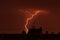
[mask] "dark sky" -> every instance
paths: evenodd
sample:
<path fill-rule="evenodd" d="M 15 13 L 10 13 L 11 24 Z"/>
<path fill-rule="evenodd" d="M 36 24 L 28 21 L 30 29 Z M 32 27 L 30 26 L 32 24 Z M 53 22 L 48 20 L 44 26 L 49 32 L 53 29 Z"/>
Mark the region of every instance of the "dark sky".
<path fill-rule="evenodd" d="M 19 14 L 18 10 L 21 8 L 35 8 L 39 9 L 48 10 L 49 12 L 49 14 L 45 16 L 46 15 L 36 15 L 38 16 L 34 19 L 32 21 L 31 25 L 40 26 L 44 27 L 43 28 L 43 32 L 46 30 L 46 25 L 48 29 L 47 30 L 50 32 L 48 33 L 54 32 L 56 32 L 54 33 L 60 32 L 60 1 L 58 0 L 1 0 L 0 3 L 0 33 L 20 33 L 23 29 L 25 24 L 25 20 L 26 16 L 25 18 L 26 14 L 22 13 Z"/>

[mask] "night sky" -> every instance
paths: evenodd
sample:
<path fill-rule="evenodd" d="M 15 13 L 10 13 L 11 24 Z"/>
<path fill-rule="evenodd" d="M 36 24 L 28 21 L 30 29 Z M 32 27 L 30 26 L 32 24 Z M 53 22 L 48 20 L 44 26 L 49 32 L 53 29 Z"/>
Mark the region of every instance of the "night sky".
<path fill-rule="evenodd" d="M 33 19 L 31 20 L 30 25 L 31 27 L 33 25 L 39 27 L 41 26 L 43 28 L 43 32 L 44 32 L 46 31 L 46 26 L 48 31 L 49 31 L 49 33 L 53 32 L 56 33 L 60 32 L 60 1 L 58 0 L 1 0 L 0 3 L 0 33 L 15 33 L 13 34 L 17 33 L 21 33 L 24 28 L 25 22 L 25 20 L 27 16 L 25 13 L 22 13 L 18 11 L 20 8 L 33 8 L 45 10 L 49 11 L 48 14 L 49 15 L 38 15 Z"/>

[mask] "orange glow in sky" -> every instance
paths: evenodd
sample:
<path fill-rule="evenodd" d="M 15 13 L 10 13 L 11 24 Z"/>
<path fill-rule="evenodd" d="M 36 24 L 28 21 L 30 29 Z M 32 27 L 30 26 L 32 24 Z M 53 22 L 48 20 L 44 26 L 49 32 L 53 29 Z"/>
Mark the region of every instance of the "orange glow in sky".
<path fill-rule="evenodd" d="M 29 21 L 33 19 L 34 17 L 35 16 L 39 14 L 42 14 L 47 12 L 43 10 L 31 10 L 33 9 L 26 10 L 22 9 L 24 10 L 18 10 L 24 13 L 28 13 L 32 15 L 26 19 L 25 28 L 24 30 L 26 33 L 27 34 L 29 30 L 27 26 L 29 23 Z"/>

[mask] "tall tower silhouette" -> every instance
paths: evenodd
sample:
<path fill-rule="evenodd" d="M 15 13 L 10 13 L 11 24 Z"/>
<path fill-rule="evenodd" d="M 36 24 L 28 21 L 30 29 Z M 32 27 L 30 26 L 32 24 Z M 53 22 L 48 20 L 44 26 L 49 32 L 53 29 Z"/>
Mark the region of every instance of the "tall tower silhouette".
<path fill-rule="evenodd" d="M 48 29 L 46 25 L 46 34 L 48 34 Z"/>

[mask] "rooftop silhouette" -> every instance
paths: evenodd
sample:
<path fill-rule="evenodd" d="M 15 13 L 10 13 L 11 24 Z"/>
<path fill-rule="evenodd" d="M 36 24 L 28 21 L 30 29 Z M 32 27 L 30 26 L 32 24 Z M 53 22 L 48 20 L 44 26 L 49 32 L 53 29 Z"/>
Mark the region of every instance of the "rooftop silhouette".
<path fill-rule="evenodd" d="M 42 33 L 42 27 L 41 27 L 37 29 L 33 28 L 29 30 L 28 34 L 27 34 L 24 32 L 21 33 L 23 34 L 0 34 L 0 40 L 8 40 L 10 39 L 13 40 L 11 39 L 16 40 L 60 40 L 60 33 L 56 34 L 55 35 L 53 31 L 51 34 L 48 34 L 48 30 L 47 29 L 45 34 Z"/>

